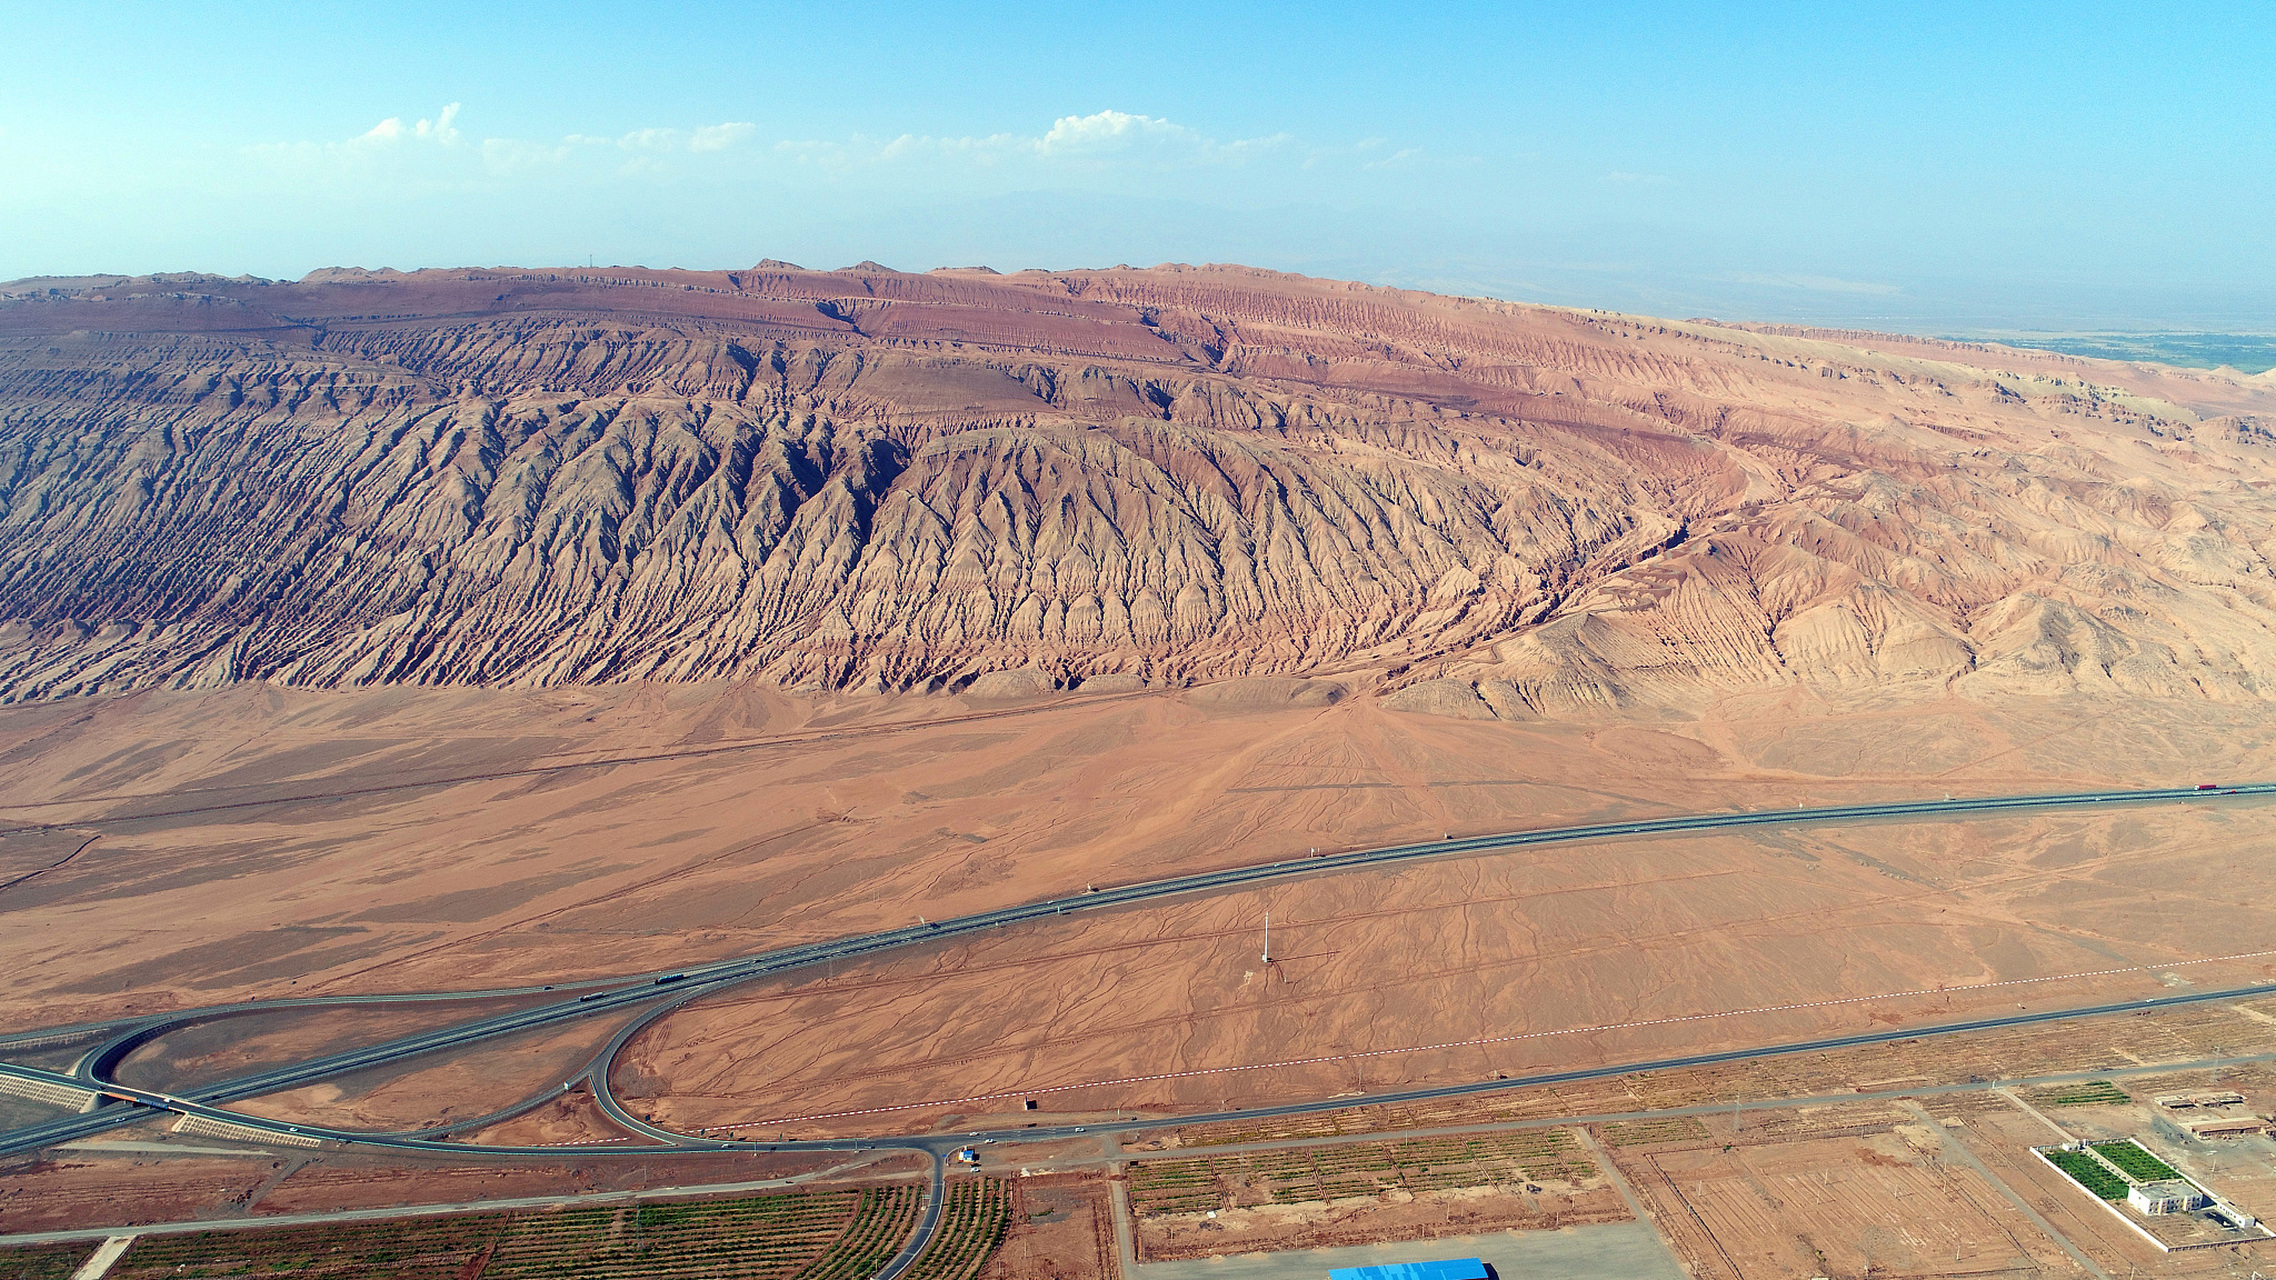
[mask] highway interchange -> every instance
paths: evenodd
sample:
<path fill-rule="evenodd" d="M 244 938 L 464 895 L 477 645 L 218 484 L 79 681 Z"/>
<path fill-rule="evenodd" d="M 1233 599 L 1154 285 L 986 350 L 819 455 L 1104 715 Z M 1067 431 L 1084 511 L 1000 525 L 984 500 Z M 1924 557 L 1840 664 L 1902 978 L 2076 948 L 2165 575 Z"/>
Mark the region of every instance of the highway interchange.
<path fill-rule="evenodd" d="M 877 1280 L 891 1280 L 922 1250 L 938 1220 L 946 1156 L 969 1143 L 1005 1138 L 1028 1142 L 1160 1127 L 1159 1118 L 954 1134 L 920 1133 L 867 1139 L 749 1142 L 673 1132 L 627 1112 L 608 1083 L 616 1057 L 638 1032 L 685 1003 L 753 980 L 1068 913 L 1113 910 L 1175 897 L 1423 860 L 1581 842 L 1809 824 L 1945 819 L 2110 805 L 2174 804 L 2276 794 L 2276 783 L 2253 784 L 1952 799 L 1686 815 L 1466 837 L 1304 857 L 1115 886 L 910 926 L 617 979 L 470 992 L 262 1000 L 96 1023 L 30 1030 L 0 1036 L 0 1060 L 34 1047 L 87 1046 L 68 1072 L 0 1062 L 0 1073 L 24 1082 L 100 1094 L 108 1106 L 0 1133 L 0 1156 L 40 1150 L 171 1111 L 303 1143 L 315 1139 L 377 1148 L 473 1155 L 629 1156 L 728 1151 L 810 1152 L 905 1149 L 930 1158 L 933 1188 L 917 1231 Z M 607 1043 L 562 1086 L 482 1117 L 416 1133 L 380 1133 L 280 1122 L 226 1110 L 224 1105 L 551 1025 L 611 1015 L 625 1019 Z M 114 1074 L 135 1048 L 188 1025 L 281 1009 L 464 1001 L 523 997 L 524 1006 L 171 1094 L 125 1085 Z M 1178 1117 L 1181 1123 L 1292 1115 L 1383 1103 L 1441 1098 L 1623 1074 L 2236 998 L 2276 991 L 2275 983 L 2071 1009 L 2050 1010 L 1467 1083 Z M 582 1083 L 615 1124 L 646 1141 L 635 1145 L 573 1144 L 540 1148 L 447 1141 L 449 1133 L 482 1127 L 550 1100 Z"/>

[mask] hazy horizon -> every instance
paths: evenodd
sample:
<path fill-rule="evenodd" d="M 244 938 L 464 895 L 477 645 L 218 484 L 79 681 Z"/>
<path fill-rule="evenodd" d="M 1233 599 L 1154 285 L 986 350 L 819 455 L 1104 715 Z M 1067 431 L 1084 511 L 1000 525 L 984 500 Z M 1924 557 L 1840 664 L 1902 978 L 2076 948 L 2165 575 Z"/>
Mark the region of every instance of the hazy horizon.
<path fill-rule="evenodd" d="M 1925 332 L 2172 330 L 2250 334 L 2276 327 L 2276 150 L 2264 82 L 2271 39 L 2244 6 L 2199 6 L 2149 25 L 2113 6 L 1928 7 L 1897 17 L 1636 5 L 1579 15 L 1540 5 L 1395 16 L 1369 11 L 1149 9 L 1135 16 L 993 6 L 789 8 L 591 4 L 475 12 L 418 4 L 344 17 L 279 5 L 112 5 L 16 14 L 26 61 L 0 94 L 0 278 L 188 270 L 294 279 L 314 268 L 613 262 L 718 270 L 773 257 L 826 267 L 870 259 L 903 269 L 1225 262 L 1449 292 L 1638 312 Z"/>

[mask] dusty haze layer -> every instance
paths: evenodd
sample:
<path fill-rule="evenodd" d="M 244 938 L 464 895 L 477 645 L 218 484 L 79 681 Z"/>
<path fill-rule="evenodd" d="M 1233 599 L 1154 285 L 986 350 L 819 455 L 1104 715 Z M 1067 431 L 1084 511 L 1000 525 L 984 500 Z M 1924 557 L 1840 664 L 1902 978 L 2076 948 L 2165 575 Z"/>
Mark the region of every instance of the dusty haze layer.
<path fill-rule="evenodd" d="M 317 687 L 751 678 L 791 687 L 1027 694 L 1093 679 L 1093 689 L 1259 675 L 1333 675 L 1413 709 L 1470 718 L 1695 708 L 1729 690 L 1802 684 L 1847 700 L 2066 693 L 2257 702 L 2276 668 L 2276 579 L 2269 567 L 2276 388 L 2269 380 L 1850 334 L 1812 336 L 1453 299 L 1222 267 L 1044 273 L 806 271 L 770 264 L 745 272 L 325 272 L 291 285 L 194 277 L 35 283 L 0 302 L 0 694 L 15 698 L 264 680 Z"/>

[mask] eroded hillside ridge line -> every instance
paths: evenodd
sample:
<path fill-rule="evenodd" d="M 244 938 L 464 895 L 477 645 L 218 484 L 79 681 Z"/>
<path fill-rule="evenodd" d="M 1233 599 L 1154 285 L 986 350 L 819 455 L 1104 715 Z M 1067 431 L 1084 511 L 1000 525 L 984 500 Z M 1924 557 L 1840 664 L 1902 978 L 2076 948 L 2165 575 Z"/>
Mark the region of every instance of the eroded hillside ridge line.
<path fill-rule="evenodd" d="M 1735 688 L 2067 693 L 2257 702 L 2276 686 L 2275 386 L 2220 375 L 1894 338 L 1791 333 L 1451 298 L 1229 268 L 909 275 L 866 266 L 852 271 L 319 273 L 292 285 L 191 276 L 61 282 L 0 297 L 0 681 L 5 700 L 265 680 L 315 687 L 758 679 L 798 688 L 943 691 L 1003 672 L 1062 687 L 1099 675 L 1155 684 L 1345 669 L 1425 710 L 1482 719 L 1702 703 Z"/>

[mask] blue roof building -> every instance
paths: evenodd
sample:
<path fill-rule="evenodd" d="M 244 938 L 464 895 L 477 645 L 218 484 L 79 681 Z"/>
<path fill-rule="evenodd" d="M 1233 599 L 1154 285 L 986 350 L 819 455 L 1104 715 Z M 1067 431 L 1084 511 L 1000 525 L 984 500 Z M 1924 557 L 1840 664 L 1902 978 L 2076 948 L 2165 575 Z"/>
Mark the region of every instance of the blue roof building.
<path fill-rule="evenodd" d="M 1486 1265 L 1480 1258 L 1454 1260 L 1406 1262 L 1364 1267 L 1330 1269 L 1329 1280 L 1487 1280 L 1489 1273 Z"/>

